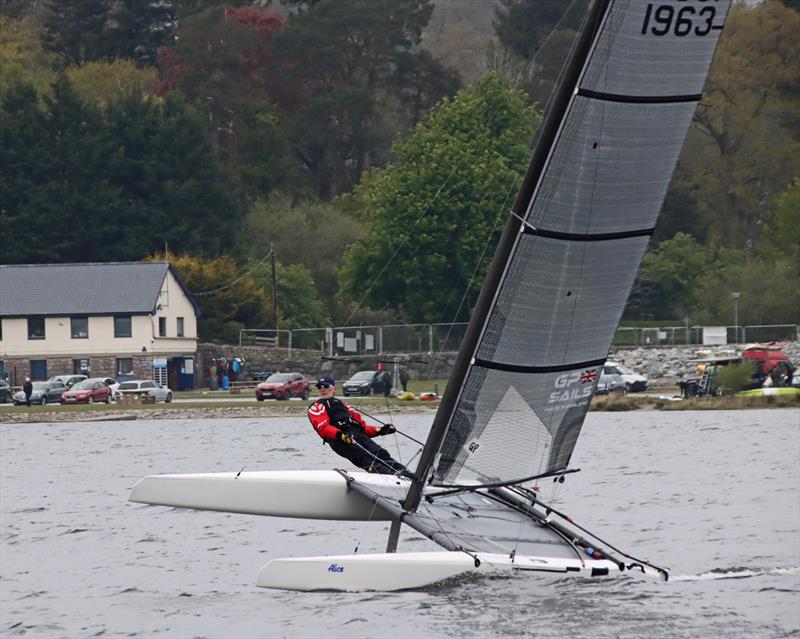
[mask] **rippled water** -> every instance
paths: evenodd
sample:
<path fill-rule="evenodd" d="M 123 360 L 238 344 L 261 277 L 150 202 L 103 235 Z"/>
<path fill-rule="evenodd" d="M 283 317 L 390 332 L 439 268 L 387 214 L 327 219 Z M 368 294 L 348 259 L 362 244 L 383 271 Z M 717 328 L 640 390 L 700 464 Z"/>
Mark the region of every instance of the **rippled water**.
<path fill-rule="evenodd" d="M 581 470 L 560 487 L 556 503 L 581 523 L 615 545 L 671 569 L 672 579 L 667 583 L 623 576 L 607 579 L 554 578 L 528 574 L 468 578 L 420 591 L 396 593 L 295 593 L 255 588 L 257 570 L 271 558 L 339 553 L 384 551 L 388 524 L 304 521 L 175 509 L 127 503 L 128 490 L 142 476 L 153 473 L 318 468 L 339 465 L 302 418 L 25 424 L 0 424 L 0 635 L 35 637 L 410 637 L 775 637 L 800 636 L 800 410 L 761 411 L 591 413 L 572 460 Z M 393 416 L 400 429 L 423 440 L 433 413 Z M 400 550 L 434 548 L 410 529 L 400 540 Z M 416 452 L 416 444 L 401 438 L 399 454 L 405 461 Z"/>

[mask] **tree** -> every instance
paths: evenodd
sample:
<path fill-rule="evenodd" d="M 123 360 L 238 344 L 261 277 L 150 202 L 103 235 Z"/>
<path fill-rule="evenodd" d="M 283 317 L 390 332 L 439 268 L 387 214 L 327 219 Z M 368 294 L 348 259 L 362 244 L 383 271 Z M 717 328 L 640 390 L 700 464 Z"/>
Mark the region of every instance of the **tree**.
<path fill-rule="evenodd" d="M 452 101 L 445 101 L 406 139 L 393 147 L 398 162 L 362 180 L 350 203 L 369 225 L 365 236 L 349 250 L 341 273 L 343 297 L 374 309 L 402 308 L 410 321 L 460 321 L 468 318 L 481 286 L 495 245 L 529 158 L 528 144 L 540 116 L 530 107 L 526 107 L 522 93 L 510 90 L 503 78 L 490 73 L 474 86 L 457 94 Z"/>
<path fill-rule="evenodd" d="M 111 180 L 123 192 L 124 202 L 117 211 L 111 210 L 116 222 L 110 225 L 109 233 L 118 243 L 116 249 L 132 259 L 140 258 L 166 244 L 174 251 L 210 255 L 225 251 L 234 241 L 237 225 L 242 213 L 227 189 L 205 127 L 205 114 L 190 106 L 179 95 L 170 95 L 162 102 L 130 92 L 125 98 L 109 105 L 107 117 L 109 131 L 115 141 L 118 150 L 107 170 Z"/>
<path fill-rule="evenodd" d="M 292 202 L 286 194 L 274 193 L 267 199 L 256 202 L 249 210 L 243 223 L 239 250 L 253 260 L 260 258 L 269 249 L 270 245 L 274 245 L 278 261 L 288 267 L 301 266 L 310 273 L 329 316 L 335 313 L 334 298 L 339 288 L 337 272 L 343 263 L 345 250 L 363 234 L 360 223 L 334 204 L 311 201 Z"/>
<path fill-rule="evenodd" d="M 684 200 L 694 202 L 695 216 L 700 217 L 699 236 L 726 245 L 750 248 L 756 243 L 763 223 L 767 221 L 773 199 L 800 170 L 800 83 L 800 41 L 797 37 L 800 27 L 800 14 L 774 0 L 749 6 L 744 3 L 735 4 L 731 11 L 710 71 L 703 98 L 686 141 L 672 186 L 683 193 Z M 665 215 L 670 218 L 672 209 L 666 208 Z"/>
<path fill-rule="evenodd" d="M 757 246 L 757 253 L 765 259 L 773 262 L 785 260 L 795 264 L 800 264 L 800 178 L 795 178 L 790 187 L 777 198 L 775 210 L 768 223 L 764 228 L 760 242 Z"/>
<path fill-rule="evenodd" d="M 518 56 L 530 61 L 542 47 L 550 35 L 557 29 L 579 30 L 583 16 L 588 5 L 587 0 L 579 0 L 574 10 L 562 0 L 499 0 L 495 9 L 494 29 L 500 43 Z"/>
<path fill-rule="evenodd" d="M 90 62 L 66 70 L 66 75 L 77 94 L 85 101 L 105 110 L 110 102 L 119 101 L 132 93 L 139 94 L 147 94 L 155 84 L 157 75 L 155 70 L 151 67 L 144 68 L 138 67 L 130 60 L 119 59 L 110 61 Z"/>
<path fill-rule="evenodd" d="M 43 39 L 46 48 L 63 56 L 67 65 L 78 65 L 88 61 L 95 61 L 107 58 L 127 58 L 135 60 L 140 64 L 153 63 L 158 48 L 170 42 L 176 22 L 173 4 L 168 0 L 74 0 L 46 0 Z"/>
<path fill-rule="evenodd" d="M 426 110 L 454 84 L 442 67 L 419 49 L 422 30 L 430 18 L 432 6 L 429 0 L 354 0 L 344 3 L 333 0 L 320 0 L 314 3 L 302 2 L 304 10 L 291 15 L 286 27 L 273 39 L 270 50 L 276 66 L 269 80 L 271 95 L 288 111 L 294 151 L 308 173 L 311 187 L 326 201 L 350 189 L 373 164 L 384 162 L 391 140 L 408 125 L 397 106 L 409 97 L 409 82 L 423 83 L 424 89 L 415 94 L 408 115 L 412 119 Z"/>
<path fill-rule="evenodd" d="M 300 264 L 285 266 L 278 262 L 276 266 L 277 294 L 278 307 L 280 320 L 278 328 L 284 330 L 296 328 L 310 328 L 330 326 L 331 322 L 330 316 L 326 310 L 318 289 L 309 271 Z M 254 274 L 261 284 L 270 300 L 272 295 L 272 280 L 270 270 L 266 265 L 262 265 Z"/>
<path fill-rule="evenodd" d="M 24 82 L 31 83 L 38 93 L 46 93 L 55 79 L 55 73 L 51 70 L 57 63 L 58 57 L 42 49 L 37 26 L 31 19 L 15 19 L 5 16 L 0 16 L 0 95 L 13 83 Z"/>
<path fill-rule="evenodd" d="M 745 258 L 739 251 L 702 246 L 692 237 L 683 233 L 678 233 L 671 239 L 663 242 L 646 254 L 643 260 L 636 288 L 649 290 L 647 297 L 650 303 L 648 313 L 659 319 L 682 318 L 697 306 L 702 297 L 701 284 L 710 274 L 717 273 L 731 267 Z"/>
<path fill-rule="evenodd" d="M 269 40 L 284 26 L 284 18 L 275 12 L 251 7 L 226 7 L 209 8 L 191 15 L 182 21 L 177 42 L 174 47 L 161 49 L 158 60 L 161 77 L 156 90 L 161 96 L 175 90 L 183 94 L 188 101 L 207 112 L 208 125 L 216 150 L 232 191 L 249 200 L 265 195 L 292 174 L 293 163 L 286 160 L 289 155 L 284 127 L 266 91 L 266 77 L 271 67 L 268 49 Z"/>
<path fill-rule="evenodd" d="M 195 297 L 201 309 L 198 325 L 199 338 L 205 340 L 220 340 L 237 344 L 240 329 L 268 326 L 271 318 L 271 300 L 258 280 L 235 263 L 231 257 L 225 256 L 210 259 L 190 254 L 168 255 L 170 262 Z M 164 259 L 161 255 L 151 259 Z"/>
<path fill-rule="evenodd" d="M 205 135 L 203 115 L 186 107 L 176 95 L 162 103 L 133 92 L 109 104 L 106 113 L 80 99 L 65 76 L 61 76 L 41 104 L 33 87 L 19 82 L 6 92 L 0 113 L 0 159 L 5 170 L 0 174 L 0 204 L 4 221 L 15 233 L 1 233 L 4 259 L 24 263 L 84 261 L 88 258 L 104 261 L 141 259 L 166 243 L 174 249 L 212 255 L 233 242 L 239 213 L 224 188 L 213 151 Z"/>
<path fill-rule="evenodd" d="M 119 191 L 107 178 L 105 168 L 114 153 L 114 146 L 104 127 L 99 111 L 79 100 L 65 76 L 61 76 L 53 86 L 52 97 L 44 96 L 44 108 L 40 112 L 33 87 L 18 85 L 10 90 L 4 102 L 0 128 L 3 166 L 7 168 L 0 179 L 4 218 L 15 232 L 3 240 L 11 245 L 3 248 L 4 259 L 17 262 L 52 262 L 85 260 L 88 255 L 101 260 L 111 260 L 116 258 L 106 239 L 106 223 L 109 213 L 118 209 Z"/>
<path fill-rule="evenodd" d="M 490 67 L 503 72 L 509 77 L 516 79 L 515 86 L 522 88 L 536 101 L 543 105 L 547 104 L 579 30 L 589 4 L 587 0 L 578 0 L 572 4 L 558 0 L 500 0 L 495 9 L 494 29 L 500 44 L 500 51 L 493 47 L 490 51 Z"/>

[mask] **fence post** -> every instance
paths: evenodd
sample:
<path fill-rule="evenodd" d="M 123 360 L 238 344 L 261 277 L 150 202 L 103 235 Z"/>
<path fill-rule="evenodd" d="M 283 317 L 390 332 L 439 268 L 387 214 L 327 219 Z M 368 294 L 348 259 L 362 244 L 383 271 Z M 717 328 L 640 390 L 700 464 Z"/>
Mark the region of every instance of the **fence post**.
<path fill-rule="evenodd" d="M 433 343 L 433 326 L 432 324 L 428 324 L 429 340 L 429 347 L 428 351 L 429 353 L 433 353 L 434 352 Z"/>
<path fill-rule="evenodd" d="M 286 332 L 288 332 L 288 357 L 291 358 L 292 354 L 292 331 L 290 330 Z"/>
<path fill-rule="evenodd" d="M 379 326 L 378 327 L 378 333 L 379 343 L 378 354 L 381 355 L 383 354 L 383 326 L 381 325 Z"/>
<path fill-rule="evenodd" d="M 239 348 L 243 347 L 242 346 L 242 335 L 245 329 L 241 329 L 239 333 Z"/>

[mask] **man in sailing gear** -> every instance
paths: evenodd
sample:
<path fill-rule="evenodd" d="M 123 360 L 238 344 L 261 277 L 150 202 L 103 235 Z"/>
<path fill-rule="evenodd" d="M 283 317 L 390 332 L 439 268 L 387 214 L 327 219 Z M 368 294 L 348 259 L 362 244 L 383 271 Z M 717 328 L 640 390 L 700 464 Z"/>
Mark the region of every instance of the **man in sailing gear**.
<path fill-rule="evenodd" d="M 324 376 L 315 383 L 321 397 L 308 408 L 308 416 L 311 423 L 324 442 L 329 444 L 334 451 L 368 472 L 383 474 L 410 474 L 403 465 L 391 458 L 390 454 L 371 439 L 377 436 L 393 433 L 396 429 L 390 424 L 379 427 L 366 424 L 362 416 L 348 404 L 335 397 L 335 382 L 332 377 Z"/>

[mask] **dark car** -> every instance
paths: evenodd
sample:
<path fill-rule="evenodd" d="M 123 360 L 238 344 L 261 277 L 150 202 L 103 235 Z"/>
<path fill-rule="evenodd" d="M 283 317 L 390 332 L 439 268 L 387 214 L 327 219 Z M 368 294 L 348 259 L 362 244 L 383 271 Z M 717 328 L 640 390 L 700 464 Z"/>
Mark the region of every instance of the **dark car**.
<path fill-rule="evenodd" d="M 300 397 L 306 401 L 309 396 L 309 383 L 306 377 L 299 373 L 276 373 L 271 375 L 264 381 L 258 384 L 255 391 L 257 401 L 263 401 L 266 399 L 286 400 L 292 397 Z"/>
<path fill-rule="evenodd" d="M 13 401 L 12 396 L 11 390 L 9 384 L 4 380 L 0 380 L 0 403 L 8 403 Z"/>
<path fill-rule="evenodd" d="M 110 403 L 112 399 L 112 389 L 100 378 L 95 379 L 87 379 L 76 383 L 68 390 L 63 393 L 60 400 L 62 404 L 81 403 L 90 403 L 101 402 Z"/>
<path fill-rule="evenodd" d="M 344 396 L 359 395 L 384 394 L 392 389 L 390 388 L 386 389 L 387 383 L 384 378 L 384 371 L 360 371 L 355 374 L 343 384 L 343 392 Z"/>
<path fill-rule="evenodd" d="M 87 376 L 82 374 L 64 374 L 50 377 L 47 381 L 50 382 L 59 382 L 63 383 L 66 388 L 69 389 L 75 384 L 88 378 Z"/>
<path fill-rule="evenodd" d="M 60 402 L 63 392 L 67 390 L 64 384 L 60 381 L 34 381 L 32 385 L 31 403 L 35 403 L 45 405 L 49 403 L 56 403 Z M 25 393 L 21 390 L 14 394 L 13 399 L 14 404 L 20 405 L 26 403 Z"/>

